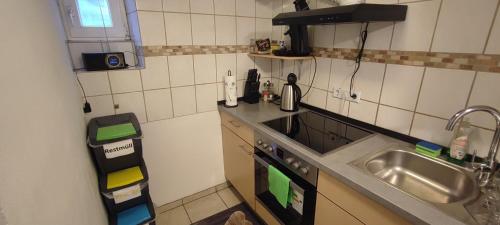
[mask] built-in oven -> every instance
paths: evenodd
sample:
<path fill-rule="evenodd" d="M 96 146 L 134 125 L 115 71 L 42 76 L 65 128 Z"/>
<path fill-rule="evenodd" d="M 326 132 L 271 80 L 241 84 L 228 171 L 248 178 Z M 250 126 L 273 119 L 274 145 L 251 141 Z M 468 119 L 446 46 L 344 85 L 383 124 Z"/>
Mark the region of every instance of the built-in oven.
<path fill-rule="evenodd" d="M 267 136 L 255 133 L 255 151 L 254 155 L 255 163 L 255 191 L 257 199 L 275 218 L 285 225 L 313 225 L 316 200 L 316 187 L 317 183 L 318 169 L 293 154 L 272 141 Z M 269 190 L 268 171 L 269 164 L 273 166 L 290 179 L 290 189 L 292 197 L 290 202 L 285 209 Z"/>

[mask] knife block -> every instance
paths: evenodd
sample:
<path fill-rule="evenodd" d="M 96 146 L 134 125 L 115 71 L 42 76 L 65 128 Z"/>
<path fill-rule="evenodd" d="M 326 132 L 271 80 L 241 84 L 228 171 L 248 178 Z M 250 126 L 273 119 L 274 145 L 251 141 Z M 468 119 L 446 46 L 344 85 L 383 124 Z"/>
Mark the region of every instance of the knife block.
<path fill-rule="evenodd" d="M 259 102 L 260 96 L 259 90 L 260 86 L 260 82 L 258 81 L 246 81 L 245 84 L 243 100 L 244 101 L 250 104 L 254 104 Z"/>

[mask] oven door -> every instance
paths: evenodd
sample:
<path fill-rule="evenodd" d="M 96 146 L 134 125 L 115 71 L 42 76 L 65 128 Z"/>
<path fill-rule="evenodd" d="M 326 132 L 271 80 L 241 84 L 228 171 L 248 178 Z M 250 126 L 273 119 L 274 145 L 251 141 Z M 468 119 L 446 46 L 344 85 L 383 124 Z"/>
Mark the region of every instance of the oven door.
<path fill-rule="evenodd" d="M 316 198 L 316 187 L 312 185 L 305 180 L 294 173 L 275 159 L 256 148 L 254 156 L 255 162 L 255 192 L 257 199 L 264 206 L 284 225 L 314 225 L 314 214 Z M 286 208 L 283 208 L 270 192 L 268 188 L 268 166 L 271 165 L 279 170 L 284 174 L 291 179 L 290 185 L 293 193 L 292 203 Z"/>

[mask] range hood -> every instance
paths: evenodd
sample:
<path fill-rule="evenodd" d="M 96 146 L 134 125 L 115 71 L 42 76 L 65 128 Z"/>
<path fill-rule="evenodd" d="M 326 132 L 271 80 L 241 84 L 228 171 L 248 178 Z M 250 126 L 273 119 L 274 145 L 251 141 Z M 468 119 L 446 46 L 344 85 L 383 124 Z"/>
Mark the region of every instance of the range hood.
<path fill-rule="evenodd" d="M 314 25 L 318 24 L 341 23 L 375 22 L 380 21 L 404 21 L 406 17 L 407 5 L 368 4 L 354 4 L 356 5 L 339 6 L 335 7 L 293 12 L 281 13 L 272 19 L 273 25 Z"/>

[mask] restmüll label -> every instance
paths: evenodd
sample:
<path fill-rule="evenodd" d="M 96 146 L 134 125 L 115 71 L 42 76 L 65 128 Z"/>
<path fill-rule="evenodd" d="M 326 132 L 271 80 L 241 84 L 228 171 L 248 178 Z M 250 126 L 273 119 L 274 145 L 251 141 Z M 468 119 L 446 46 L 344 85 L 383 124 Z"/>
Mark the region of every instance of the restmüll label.
<path fill-rule="evenodd" d="M 103 147 L 106 159 L 110 159 L 134 153 L 134 145 L 132 140 L 128 138 L 128 140 L 121 141 L 103 145 Z"/>

